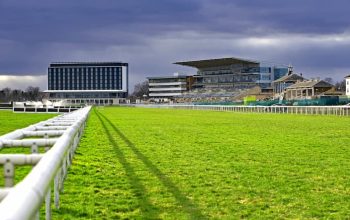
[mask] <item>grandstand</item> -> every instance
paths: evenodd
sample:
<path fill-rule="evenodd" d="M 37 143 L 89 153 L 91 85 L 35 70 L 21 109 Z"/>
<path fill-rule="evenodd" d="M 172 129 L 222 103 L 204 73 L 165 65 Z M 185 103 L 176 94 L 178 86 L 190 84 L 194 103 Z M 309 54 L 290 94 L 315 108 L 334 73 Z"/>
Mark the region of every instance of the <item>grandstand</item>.
<path fill-rule="evenodd" d="M 287 74 L 290 67 L 284 65 L 270 64 L 238 58 L 226 58 L 202 60 L 193 61 L 177 62 L 175 64 L 197 68 L 197 74 L 193 76 L 194 78 L 193 89 L 200 89 L 202 88 L 207 90 L 213 88 L 219 88 L 239 90 L 252 88 L 259 85 L 262 88 L 266 88 L 271 87 L 271 83 L 275 80 Z"/>
<path fill-rule="evenodd" d="M 179 62 L 174 63 L 176 64 L 196 68 L 197 70 L 197 74 L 193 76 L 193 82 L 192 89 L 177 97 L 177 102 L 189 101 L 214 101 L 226 100 L 235 101 L 240 100 L 254 88 L 254 95 L 262 99 L 268 97 L 272 97 L 272 82 L 286 75 L 288 75 L 292 67 L 285 65 L 270 64 L 256 61 L 230 57 L 231 58 L 226 58 L 202 60 Z"/>

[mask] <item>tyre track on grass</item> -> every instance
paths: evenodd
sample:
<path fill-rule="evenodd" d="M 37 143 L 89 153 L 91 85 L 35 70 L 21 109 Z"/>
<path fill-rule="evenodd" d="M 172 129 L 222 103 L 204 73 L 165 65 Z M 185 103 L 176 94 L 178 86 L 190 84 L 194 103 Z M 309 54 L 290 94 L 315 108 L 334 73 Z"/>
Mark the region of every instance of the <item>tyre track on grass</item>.
<path fill-rule="evenodd" d="M 123 167 L 126 173 L 130 183 L 134 191 L 134 195 L 138 198 L 141 211 L 143 218 L 148 219 L 159 219 L 159 211 L 149 200 L 145 195 L 146 190 L 144 186 L 142 185 L 141 181 L 135 172 L 134 168 L 132 166 L 126 159 L 125 155 L 121 149 L 119 147 L 117 142 L 114 138 L 112 132 L 108 129 L 106 124 L 104 120 L 102 120 L 102 114 L 100 114 L 94 107 L 94 112 L 97 116 L 104 130 L 107 135 L 109 140 L 112 145 L 115 152 L 118 160 Z"/>
<path fill-rule="evenodd" d="M 126 165 L 128 169 L 133 170 L 131 166 L 127 162 L 124 156 L 120 156 L 124 153 L 119 149 L 117 144 L 113 137 L 112 133 L 107 129 L 106 122 L 112 129 L 114 134 L 118 135 L 132 151 L 136 156 L 146 167 L 152 174 L 158 178 L 158 179 L 167 189 L 174 197 L 176 201 L 182 208 L 184 212 L 188 214 L 191 219 L 209 219 L 204 215 L 203 215 L 201 211 L 196 204 L 192 202 L 189 198 L 185 196 L 177 186 L 172 182 L 170 178 L 160 171 L 158 167 L 153 164 L 124 134 L 105 116 L 98 111 L 94 107 L 94 111 L 101 122 L 108 136 L 115 147 L 116 150 L 119 155 L 124 167 Z M 133 176 L 135 178 L 139 180 L 137 176 Z"/>

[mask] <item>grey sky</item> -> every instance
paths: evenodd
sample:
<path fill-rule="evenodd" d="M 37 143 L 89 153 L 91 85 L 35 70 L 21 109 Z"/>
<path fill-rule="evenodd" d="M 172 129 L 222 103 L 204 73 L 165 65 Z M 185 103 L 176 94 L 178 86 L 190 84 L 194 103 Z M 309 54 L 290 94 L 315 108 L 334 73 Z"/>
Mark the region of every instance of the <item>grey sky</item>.
<path fill-rule="evenodd" d="M 332 77 L 337 80 L 350 73 L 350 20 L 350 2 L 345 0 L 263 0 L 133 0 L 128 1 L 108 0 L 77 0 L 73 1 L 33 0 L 20 1 L 10 0 L 0 0 L 0 74 L 5 75 L 45 75 L 49 63 L 53 61 L 120 61 L 129 62 L 131 86 L 144 80 L 146 76 L 168 75 L 174 72 L 195 73 L 194 69 L 171 64 L 177 61 L 224 57 L 239 57 L 287 64 L 291 63 L 297 72 L 302 72 L 309 77 Z M 0 77 L 0 87 L 11 86 L 26 87 L 26 82 L 20 77 Z M 28 81 L 31 85 L 39 85 L 42 89 L 46 89 L 45 79 L 41 76 Z"/>

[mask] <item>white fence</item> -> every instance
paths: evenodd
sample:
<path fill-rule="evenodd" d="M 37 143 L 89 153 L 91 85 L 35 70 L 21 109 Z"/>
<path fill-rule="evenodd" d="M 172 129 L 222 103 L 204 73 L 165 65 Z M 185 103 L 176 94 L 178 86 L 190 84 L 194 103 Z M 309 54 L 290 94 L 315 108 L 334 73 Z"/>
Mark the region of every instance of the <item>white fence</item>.
<path fill-rule="evenodd" d="M 6 135 L 0 137 L 0 148 L 19 147 L 27 147 L 31 149 L 31 154 L 0 154 L 0 163 L 4 168 L 5 188 L 0 189 L 0 219 L 8 220 L 29 219 L 38 219 L 40 208 L 45 200 L 45 212 L 46 219 L 51 219 L 51 188 L 53 184 L 54 204 L 57 209 L 59 206 L 59 193 L 63 186 L 63 182 L 66 176 L 68 167 L 71 165 L 74 153 L 81 137 L 91 107 L 86 107 L 73 112 L 55 117 L 46 121 L 38 123 L 23 129 L 17 130 Z M 21 165 L 33 165 L 33 168 L 22 181 L 15 185 L 14 181 L 15 171 L 15 167 Z M 45 153 L 39 153 L 39 147 L 45 147 Z"/>
<path fill-rule="evenodd" d="M 221 111 L 238 112 L 245 112 L 266 113 L 289 114 L 294 114 L 317 115 L 327 115 L 350 116 L 350 106 L 237 106 L 215 105 L 136 105 L 136 107 L 157 108 L 167 108 L 180 109 L 203 110 Z"/>

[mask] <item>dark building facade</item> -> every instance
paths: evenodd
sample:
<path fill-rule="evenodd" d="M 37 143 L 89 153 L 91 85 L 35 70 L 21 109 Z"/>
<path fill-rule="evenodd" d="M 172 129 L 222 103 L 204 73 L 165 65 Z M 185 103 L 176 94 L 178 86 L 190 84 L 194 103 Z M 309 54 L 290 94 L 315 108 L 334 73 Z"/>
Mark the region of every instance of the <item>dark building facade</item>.
<path fill-rule="evenodd" d="M 127 97 L 128 91 L 128 63 L 116 62 L 64 62 L 60 63 L 51 63 L 48 69 L 48 85 L 49 101 L 65 100 L 69 104 L 83 103 L 96 104 L 115 104 Z"/>

